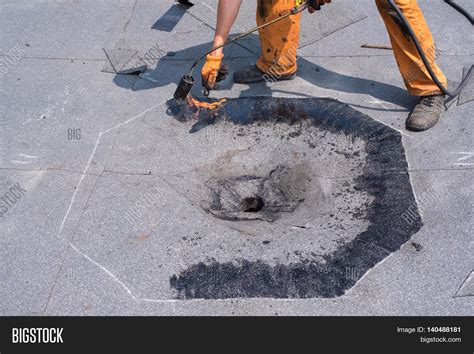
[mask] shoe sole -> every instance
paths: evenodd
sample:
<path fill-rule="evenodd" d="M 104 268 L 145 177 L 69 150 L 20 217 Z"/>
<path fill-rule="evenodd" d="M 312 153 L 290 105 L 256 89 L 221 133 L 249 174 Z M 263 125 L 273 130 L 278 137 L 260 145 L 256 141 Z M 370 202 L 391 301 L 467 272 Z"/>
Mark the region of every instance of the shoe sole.
<path fill-rule="evenodd" d="M 411 124 L 406 124 L 406 129 L 410 131 L 417 132 L 419 132 L 427 130 L 431 128 L 437 124 L 439 120 L 439 119 L 432 124 L 428 126 L 424 127 L 409 125 Z"/>

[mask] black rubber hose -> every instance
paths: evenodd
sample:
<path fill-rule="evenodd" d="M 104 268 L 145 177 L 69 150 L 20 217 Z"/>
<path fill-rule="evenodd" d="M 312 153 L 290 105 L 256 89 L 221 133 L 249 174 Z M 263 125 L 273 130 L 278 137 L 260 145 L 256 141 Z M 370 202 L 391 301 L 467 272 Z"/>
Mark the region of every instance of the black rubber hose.
<path fill-rule="evenodd" d="M 467 83 L 471 77 L 474 65 L 471 65 L 469 71 L 464 79 L 456 89 L 457 90 L 449 90 L 441 84 L 433 71 L 429 62 L 413 30 L 408 21 L 402 12 L 394 2 L 394 0 L 387 0 L 392 9 L 395 11 L 402 21 L 409 33 L 422 60 L 424 65 L 432 79 L 439 88 L 445 95 L 453 97 L 457 96 Z"/>
<path fill-rule="evenodd" d="M 445 2 L 451 6 L 466 17 L 471 23 L 472 24 L 474 25 L 474 19 L 472 15 L 465 9 L 461 6 L 452 0 L 445 0 Z"/>

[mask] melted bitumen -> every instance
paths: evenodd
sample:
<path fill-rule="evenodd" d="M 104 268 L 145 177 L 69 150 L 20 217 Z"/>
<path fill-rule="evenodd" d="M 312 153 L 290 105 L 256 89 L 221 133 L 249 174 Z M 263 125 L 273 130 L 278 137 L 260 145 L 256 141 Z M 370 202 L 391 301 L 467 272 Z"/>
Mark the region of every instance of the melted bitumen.
<path fill-rule="evenodd" d="M 282 186 L 282 180 L 293 172 L 291 169 L 280 165 L 271 171 L 268 176 L 262 177 L 245 175 L 233 177 L 222 180 L 214 178 L 206 182 L 212 201 L 211 205 L 203 205 L 204 210 L 219 218 L 226 220 L 256 220 L 273 221 L 279 218 L 281 212 L 293 212 L 304 199 L 301 197 L 300 193 L 291 193 L 287 186 Z M 242 191 L 245 191 L 246 195 L 241 195 Z"/>
<path fill-rule="evenodd" d="M 261 121 L 293 124 L 302 120 L 311 120 L 314 127 L 336 133 L 342 133 L 354 139 L 359 138 L 364 139 L 367 157 L 362 176 L 356 178 L 356 189 L 367 193 L 373 197 L 373 201 L 368 207 L 366 218 L 369 222 L 368 228 L 355 237 L 352 241 L 339 247 L 335 252 L 324 257 L 325 265 L 309 261 L 290 264 L 278 264 L 273 266 L 260 261 L 250 261 L 242 259 L 226 263 L 213 262 L 195 264 L 170 278 L 170 284 L 177 292 L 177 298 L 201 298 L 212 299 L 242 297 L 300 298 L 315 297 L 333 297 L 341 295 L 350 288 L 370 269 L 409 240 L 422 226 L 421 215 L 411 224 L 406 223 L 401 216 L 412 204 L 416 203 L 409 178 L 408 167 L 400 133 L 378 122 L 345 104 L 332 99 L 315 98 L 309 99 L 276 98 L 266 97 L 229 99 L 224 106 L 220 108 L 219 119 L 226 119 L 235 123 L 244 125 L 257 123 Z"/>

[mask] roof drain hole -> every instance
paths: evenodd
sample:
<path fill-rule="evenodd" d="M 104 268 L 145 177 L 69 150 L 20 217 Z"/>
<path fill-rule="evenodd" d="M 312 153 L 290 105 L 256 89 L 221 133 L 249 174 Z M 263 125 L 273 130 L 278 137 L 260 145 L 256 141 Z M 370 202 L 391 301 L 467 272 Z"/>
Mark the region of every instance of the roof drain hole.
<path fill-rule="evenodd" d="M 247 197 L 243 199 L 241 203 L 242 211 L 247 212 L 258 212 L 264 207 L 264 203 L 262 198 L 258 196 L 254 197 Z"/>

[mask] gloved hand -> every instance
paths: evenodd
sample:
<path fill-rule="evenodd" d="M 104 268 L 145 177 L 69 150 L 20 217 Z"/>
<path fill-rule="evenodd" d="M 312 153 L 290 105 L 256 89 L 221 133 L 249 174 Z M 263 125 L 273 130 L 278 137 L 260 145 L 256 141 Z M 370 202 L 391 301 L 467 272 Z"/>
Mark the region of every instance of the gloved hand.
<path fill-rule="evenodd" d="M 228 72 L 228 67 L 225 65 L 221 66 L 224 55 L 217 56 L 213 56 L 210 54 L 206 56 L 206 61 L 201 71 L 202 81 L 202 85 L 208 90 L 216 89 L 217 87 L 216 83 L 225 79 Z"/>
<path fill-rule="evenodd" d="M 308 0 L 309 8 L 309 12 L 312 13 L 316 11 L 321 9 L 321 6 L 327 3 L 331 3 L 331 0 Z"/>

